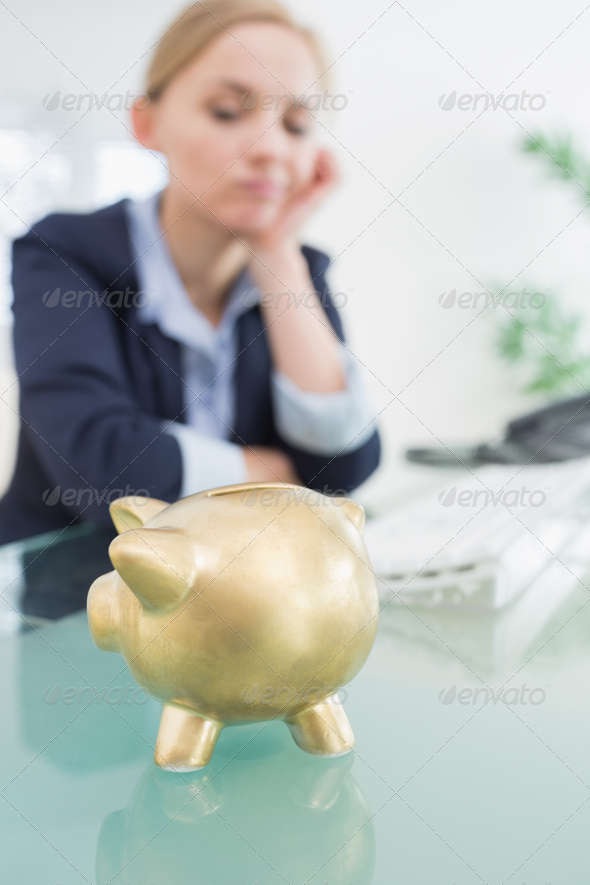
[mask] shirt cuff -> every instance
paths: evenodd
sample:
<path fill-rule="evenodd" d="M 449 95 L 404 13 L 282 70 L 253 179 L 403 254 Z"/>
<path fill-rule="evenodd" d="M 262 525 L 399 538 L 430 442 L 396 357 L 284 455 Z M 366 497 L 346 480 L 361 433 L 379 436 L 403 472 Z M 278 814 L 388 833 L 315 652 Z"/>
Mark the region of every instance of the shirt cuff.
<path fill-rule="evenodd" d="M 244 452 L 240 445 L 223 440 L 206 436 L 194 428 L 174 421 L 170 422 L 164 421 L 161 428 L 167 433 L 175 437 L 181 450 L 182 468 L 181 498 L 209 489 L 229 485 L 241 484 L 247 482 L 248 477 Z"/>
<path fill-rule="evenodd" d="M 372 436 L 376 429 L 376 413 L 367 395 L 358 364 L 346 347 L 341 343 L 339 353 L 346 379 L 345 390 L 329 393 L 319 393 L 302 391 L 283 373 L 271 371 L 271 390 L 277 432 L 286 442 L 303 451 L 316 455 L 334 456 L 347 454 L 358 449 Z"/>

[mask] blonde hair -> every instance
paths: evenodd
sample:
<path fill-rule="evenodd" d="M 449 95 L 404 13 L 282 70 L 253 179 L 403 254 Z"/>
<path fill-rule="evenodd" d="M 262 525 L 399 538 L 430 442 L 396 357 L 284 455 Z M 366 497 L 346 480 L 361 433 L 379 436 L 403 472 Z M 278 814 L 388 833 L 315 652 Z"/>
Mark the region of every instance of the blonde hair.
<path fill-rule="evenodd" d="M 323 48 L 316 35 L 310 30 L 297 24 L 288 11 L 275 0 L 206 0 L 206 2 L 197 2 L 187 8 L 173 23 L 158 42 L 147 73 L 146 92 L 151 100 L 157 100 L 176 75 L 201 54 L 211 41 L 226 30 L 231 31 L 231 27 L 239 23 L 256 21 L 280 24 L 301 35 L 308 43 L 320 68 L 320 79 L 325 79 L 326 71 L 329 66 Z"/>

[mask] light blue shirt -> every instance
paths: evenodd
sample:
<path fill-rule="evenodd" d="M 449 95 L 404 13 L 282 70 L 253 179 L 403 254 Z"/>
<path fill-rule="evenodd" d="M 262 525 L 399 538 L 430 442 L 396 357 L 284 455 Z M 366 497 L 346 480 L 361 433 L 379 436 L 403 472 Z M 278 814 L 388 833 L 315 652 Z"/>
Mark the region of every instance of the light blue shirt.
<path fill-rule="evenodd" d="M 234 375 L 237 364 L 237 319 L 260 300 L 261 294 L 246 269 L 239 274 L 231 288 L 221 321 L 216 328 L 191 301 L 168 249 L 158 218 L 159 192 L 146 200 L 139 202 L 129 200 L 125 203 L 134 262 L 141 291 L 145 294 L 139 307 L 141 322 L 157 324 L 163 333 L 180 343 L 186 425 L 177 421 L 163 423 L 163 431 L 174 435 L 180 446 L 183 465 L 181 497 L 209 488 L 246 482 L 248 478 L 242 445 L 230 442 L 235 414 L 235 390 Z M 367 397 L 356 361 L 342 344 L 339 351 L 346 378 L 346 390 L 325 394 L 303 392 L 283 373 L 271 371 L 271 390 L 276 428 L 281 437 L 296 448 L 318 455 L 334 456 L 358 449 L 375 430 L 375 413 Z"/>

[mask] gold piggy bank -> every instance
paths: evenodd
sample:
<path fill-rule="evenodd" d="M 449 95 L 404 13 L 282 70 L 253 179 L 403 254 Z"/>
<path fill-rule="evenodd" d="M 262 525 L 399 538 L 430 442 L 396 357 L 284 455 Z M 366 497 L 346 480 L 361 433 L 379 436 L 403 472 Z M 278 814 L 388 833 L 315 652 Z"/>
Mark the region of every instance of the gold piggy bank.
<path fill-rule="evenodd" d="M 122 498 L 111 504 L 111 515 L 119 533 L 108 549 L 115 570 L 95 580 L 88 595 L 89 628 L 99 649 L 121 653 L 136 681 L 164 705 L 155 751 L 155 764 L 168 770 L 187 771 L 207 766 L 223 726 L 282 718 L 300 749 L 321 756 L 337 756 L 352 750 L 354 738 L 345 713 L 334 694 L 357 674 L 370 652 L 377 628 L 378 604 L 374 578 L 363 541 L 364 510 L 350 499 L 329 497 L 297 486 L 249 484 L 210 490 L 169 504 L 150 498 Z"/>

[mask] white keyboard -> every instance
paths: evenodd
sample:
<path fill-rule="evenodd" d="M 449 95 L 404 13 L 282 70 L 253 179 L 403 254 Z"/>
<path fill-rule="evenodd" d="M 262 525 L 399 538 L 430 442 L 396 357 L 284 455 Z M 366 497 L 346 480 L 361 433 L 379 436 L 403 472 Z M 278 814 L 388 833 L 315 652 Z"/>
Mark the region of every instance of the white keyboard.
<path fill-rule="evenodd" d="M 444 486 L 367 523 L 365 538 L 382 599 L 428 606 L 493 609 L 502 607 L 524 591 L 530 583 L 590 522 L 590 458 L 554 464 L 529 466 L 487 466 L 473 471 L 466 480 Z"/>

